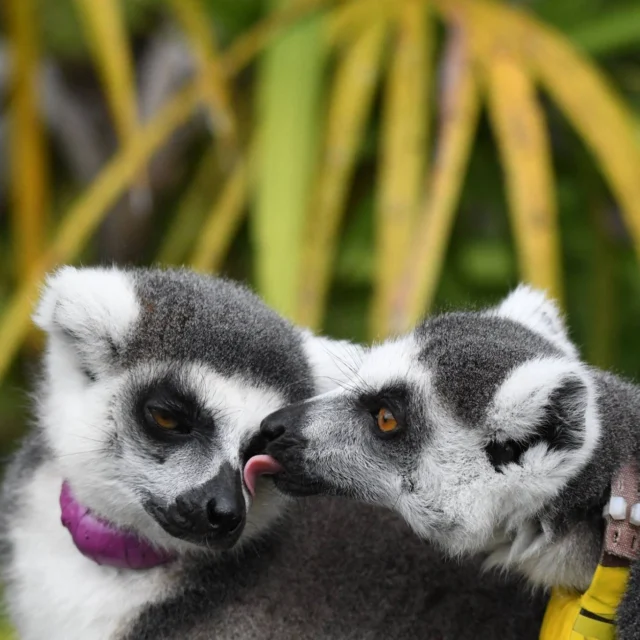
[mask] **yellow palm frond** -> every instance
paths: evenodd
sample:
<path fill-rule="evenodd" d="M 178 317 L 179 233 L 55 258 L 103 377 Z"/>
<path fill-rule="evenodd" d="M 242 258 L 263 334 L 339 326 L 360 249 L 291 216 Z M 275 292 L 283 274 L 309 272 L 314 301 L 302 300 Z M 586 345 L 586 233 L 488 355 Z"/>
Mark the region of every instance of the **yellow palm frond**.
<path fill-rule="evenodd" d="M 393 298 L 387 312 L 389 316 L 389 333 L 400 334 L 410 329 L 429 309 L 434 299 L 444 262 L 457 204 L 463 182 L 477 124 L 480 103 L 478 85 L 472 69 L 470 38 L 468 30 L 463 24 L 455 24 L 450 27 L 448 41 L 443 55 L 442 74 L 444 80 L 440 95 L 435 157 L 428 182 L 426 199 L 418 218 L 416 230 L 405 257 L 402 261 L 403 270 L 393 294 Z"/>
<path fill-rule="evenodd" d="M 246 210 L 249 182 L 249 169 L 246 162 L 238 161 L 222 189 L 220 197 L 214 204 L 202 227 L 192 255 L 188 264 L 195 270 L 207 272 L 214 272 L 218 270 L 224 259 Z"/>
<path fill-rule="evenodd" d="M 342 47 L 358 38 L 366 26 L 381 20 L 385 21 L 390 18 L 396 6 L 396 0 L 378 0 L 372 4 L 371 0 L 351 0 L 340 4 L 327 14 L 327 27 L 326 31 L 328 44 L 333 47 Z"/>
<path fill-rule="evenodd" d="M 189 185 L 186 187 L 176 212 L 173 216 L 155 258 L 154 262 L 165 265 L 180 265 L 189 252 L 199 233 L 199 229 L 205 217 L 207 203 L 211 200 L 212 194 L 211 184 L 212 178 L 216 173 L 216 149 L 211 145 L 200 160 Z"/>
<path fill-rule="evenodd" d="M 231 92 L 221 65 L 217 47 L 208 17 L 202 6 L 200 0 L 170 0 L 173 11 L 179 20 L 188 38 L 197 62 L 198 74 L 198 79 L 203 99 L 209 110 L 212 124 L 228 152 L 232 152 L 236 144 L 236 128 L 235 116 L 231 107 Z"/>
<path fill-rule="evenodd" d="M 193 87 L 189 87 L 172 99 L 170 103 L 163 107 L 150 123 L 133 135 L 128 144 L 121 149 L 86 192 L 67 213 L 62 220 L 52 241 L 10 302 L 0 319 L 0 380 L 4 376 L 16 352 L 30 327 L 29 318 L 43 274 L 57 264 L 74 260 L 101 221 L 108 210 L 128 187 L 149 158 L 166 140 L 169 135 L 189 118 L 198 104 L 199 92 Z"/>
<path fill-rule="evenodd" d="M 86 32 L 88 42 L 99 72 L 120 144 L 125 144 L 133 137 L 138 125 L 138 109 L 134 62 L 125 26 L 120 0 L 75 0 Z M 146 177 L 142 166 L 142 172 L 136 180 L 135 203 L 148 207 L 149 203 L 149 195 Z"/>
<path fill-rule="evenodd" d="M 377 20 L 363 31 L 354 42 L 348 45 L 338 64 L 330 94 L 325 137 L 317 182 L 308 223 L 303 254 L 303 265 L 299 291 L 297 321 L 316 330 L 320 325 L 330 279 L 332 263 L 336 253 L 339 226 L 346 202 L 350 185 L 370 110 L 379 72 L 387 25 L 384 20 Z"/>
<path fill-rule="evenodd" d="M 255 253 L 257 288 L 268 303 L 285 316 L 293 318 L 295 313 L 302 253 L 301 248 L 311 183 L 317 157 L 322 82 L 326 57 L 323 33 L 324 17 L 312 17 L 284 33 L 266 49 L 261 61 L 258 89 L 257 170 L 254 207 L 251 213 L 251 228 Z M 276 6 L 284 6 L 289 0 L 279 0 Z"/>
<path fill-rule="evenodd" d="M 295 0 L 284 5 L 275 7 L 266 18 L 237 38 L 226 53 L 222 62 L 222 70 L 231 77 L 248 64 L 273 40 L 281 35 L 283 31 L 300 21 L 306 18 L 316 10 L 330 3 L 332 0 Z"/>
<path fill-rule="evenodd" d="M 73 261 L 84 246 L 105 215 L 108 209 L 136 179 L 135 174 L 141 170 L 156 151 L 190 116 L 199 103 L 200 92 L 194 83 L 184 89 L 167 103 L 144 128 L 135 132 L 132 137 L 108 164 L 96 180 L 70 209 L 61 222 L 53 239 L 47 248 L 32 267 L 24 282 L 12 296 L 0 317 L 0 380 L 5 376 L 30 327 L 29 317 L 41 279 L 45 272 L 60 263 Z M 224 54 L 221 60 L 221 69 L 229 76 L 239 72 L 250 62 L 253 55 L 278 32 L 317 5 L 322 4 L 322 0 L 304 1 L 288 10 L 277 13 L 242 38 Z"/>
<path fill-rule="evenodd" d="M 495 15 L 473 12 L 474 30 L 481 42 L 478 47 L 478 62 L 488 94 L 489 112 L 505 174 L 507 195 L 522 279 L 546 291 L 557 300 L 561 298 L 560 242 L 550 146 L 544 113 L 538 99 L 532 76 L 520 52 L 519 43 L 526 40 L 509 13 Z"/>
<path fill-rule="evenodd" d="M 42 123 L 39 113 L 37 87 L 39 76 L 39 55 L 36 14 L 32 0 L 24 0 L 20 2 L 11 2 L 5 5 L 7 24 L 10 37 L 15 44 L 15 66 L 13 70 L 10 108 L 12 172 L 11 181 L 13 244 L 17 280 L 27 279 L 38 260 L 43 247 L 47 217 L 47 186 L 48 178 L 46 148 Z"/>
<path fill-rule="evenodd" d="M 394 28 L 380 130 L 382 139 L 376 222 L 375 277 L 371 324 L 376 337 L 408 329 L 434 302 L 478 121 L 482 97 L 486 100 L 504 174 L 510 214 L 522 277 L 558 295 L 562 292 L 556 205 L 547 124 L 536 91 L 543 87 L 590 147 L 619 204 L 640 258 L 640 155 L 630 111 L 595 66 L 558 33 L 509 3 L 484 0 L 275 0 L 267 17 L 246 31 L 225 52 L 219 52 L 200 0 L 170 0 L 199 63 L 196 82 L 172 101 L 144 129 L 138 129 L 134 68 L 120 9 L 124 0 L 76 0 L 91 42 L 122 148 L 64 217 L 48 249 L 42 250 L 47 170 L 32 85 L 18 84 L 11 110 L 21 144 L 12 146 L 17 268 L 25 279 L 0 320 L 0 379 L 6 371 L 26 333 L 30 306 L 44 269 L 77 257 L 112 203 L 133 184 L 155 151 L 203 101 L 223 137 L 235 138 L 237 116 L 231 102 L 232 77 L 267 48 L 258 71 L 260 99 L 255 166 L 246 157 L 227 167 L 227 178 L 213 204 L 203 202 L 207 168 L 205 159 L 192 184 L 192 191 L 169 228 L 180 232 L 171 246 L 167 240 L 159 254 L 180 262 L 186 255 L 198 269 L 218 269 L 241 221 L 251 186 L 256 185 L 255 209 L 251 214 L 258 286 L 266 299 L 281 312 L 317 329 L 321 324 L 340 237 L 340 227 L 379 83 L 389 28 Z M 444 55 L 435 157 L 430 166 L 428 89 L 432 79 L 432 23 L 436 14 L 446 25 L 449 36 Z M 8 33 L 18 44 L 18 79 L 33 75 L 38 52 L 32 22 L 24 21 L 33 0 L 8 0 L 14 15 Z M 340 51 L 328 86 L 326 120 L 320 117 L 329 46 Z M 203 224 L 200 234 L 183 232 L 181 225 Z"/>
<path fill-rule="evenodd" d="M 115 127 L 121 143 L 126 143 L 134 134 L 138 121 L 133 59 L 126 32 L 119 0 L 75 0 L 88 36 L 88 42 L 93 53 L 105 90 L 106 98 L 111 110 Z"/>
<path fill-rule="evenodd" d="M 529 18 L 526 23 L 535 36 L 530 42 L 529 53 L 534 70 L 538 75 L 543 85 L 590 148 L 620 205 L 623 218 L 633 241 L 636 253 L 640 258 L 640 146 L 631 112 L 599 70 L 558 34 Z"/>
<path fill-rule="evenodd" d="M 388 308 L 402 268 L 401 256 L 411 241 L 419 201 L 423 193 L 427 154 L 427 127 L 430 115 L 428 96 L 430 73 L 431 23 L 426 4 L 420 0 L 408 0 L 397 5 L 397 28 L 388 80 L 382 127 L 383 146 L 382 144 L 376 231 L 376 266 L 374 296 L 371 319 L 372 337 L 387 335 L 388 331 Z"/>

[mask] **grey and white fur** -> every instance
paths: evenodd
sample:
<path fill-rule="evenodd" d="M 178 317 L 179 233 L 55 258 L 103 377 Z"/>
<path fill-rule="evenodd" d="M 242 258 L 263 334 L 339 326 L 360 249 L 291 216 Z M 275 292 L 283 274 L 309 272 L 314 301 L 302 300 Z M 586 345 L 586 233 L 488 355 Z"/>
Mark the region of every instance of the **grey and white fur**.
<path fill-rule="evenodd" d="M 427 319 L 410 334 L 373 347 L 353 371 L 349 385 L 278 411 L 263 421 L 262 432 L 269 442 L 267 449 L 286 469 L 274 481 L 285 493 L 345 495 L 367 503 L 388 507 L 400 514 L 421 538 L 434 542 L 449 556 L 482 555 L 485 567 L 495 567 L 524 576 L 530 584 L 545 587 L 562 586 L 584 591 L 589 585 L 599 557 L 604 525 L 602 512 L 609 499 L 612 476 L 627 460 L 640 458 L 640 387 L 582 363 L 555 305 L 540 292 L 521 285 L 496 308 L 478 312 L 449 313 Z M 636 563 L 617 621 L 620 640 L 640 639 L 640 566 Z"/>
<path fill-rule="evenodd" d="M 2 568 L 8 611 L 21 640 L 219 640 L 376 638 L 471 639 L 482 629 L 484 638 L 535 638 L 541 605 L 500 581 L 477 586 L 477 568 L 446 563 L 409 533 L 399 518 L 373 508 L 328 500 L 305 506 L 293 504 L 262 480 L 252 501 L 241 480 L 242 466 L 255 445 L 261 419 L 272 411 L 344 382 L 348 364 L 359 361 L 359 348 L 317 337 L 291 326 L 241 286 L 184 271 L 64 268 L 49 277 L 35 316 L 36 323 L 49 335 L 43 375 L 36 394 L 36 424 L 10 465 L 5 481 L 1 507 Z M 125 570 L 99 565 L 81 555 L 60 522 L 59 495 L 62 481 L 67 479 L 80 502 L 107 520 L 177 554 L 174 562 L 148 570 Z M 159 435 L 145 419 L 144 409 L 152 398 L 187 420 L 189 431 L 176 440 Z M 232 501 L 245 526 L 214 528 L 207 504 L 221 497 Z"/>

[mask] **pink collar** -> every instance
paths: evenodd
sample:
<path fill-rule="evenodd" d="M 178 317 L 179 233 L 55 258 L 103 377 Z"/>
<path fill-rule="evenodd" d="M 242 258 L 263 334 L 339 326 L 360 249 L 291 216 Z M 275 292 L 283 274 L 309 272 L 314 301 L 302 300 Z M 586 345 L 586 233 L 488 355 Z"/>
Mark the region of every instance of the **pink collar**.
<path fill-rule="evenodd" d="M 74 544 L 81 553 L 98 564 L 131 569 L 149 569 L 173 560 L 175 555 L 152 546 L 150 542 L 94 516 L 90 510 L 76 501 L 66 480 L 62 486 L 60 497 L 61 521 L 71 534 Z"/>

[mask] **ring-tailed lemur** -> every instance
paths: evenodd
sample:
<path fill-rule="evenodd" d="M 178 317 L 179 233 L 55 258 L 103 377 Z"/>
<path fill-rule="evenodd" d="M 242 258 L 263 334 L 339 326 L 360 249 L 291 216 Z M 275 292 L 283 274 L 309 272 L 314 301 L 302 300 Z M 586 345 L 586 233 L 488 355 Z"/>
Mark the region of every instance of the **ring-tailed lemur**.
<path fill-rule="evenodd" d="M 37 424 L 12 463 L 5 482 L 1 522 L 4 578 L 9 611 L 22 640 L 231 640 L 369 639 L 472 640 L 481 628 L 485 639 L 534 638 L 541 607 L 504 583 L 477 585 L 476 568 L 449 564 L 410 534 L 397 517 L 365 506 L 329 501 L 300 508 L 271 490 L 269 483 L 242 485 L 242 467 L 253 451 L 261 419 L 272 410 L 338 383 L 359 350 L 347 344 L 315 338 L 283 321 L 246 290 L 229 282 L 181 271 L 85 269 L 64 268 L 49 279 L 35 318 L 50 338 L 37 400 Z M 291 516 L 280 519 L 286 503 Z"/>
<path fill-rule="evenodd" d="M 427 319 L 409 335 L 372 347 L 346 387 L 275 412 L 264 420 L 261 430 L 270 443 L 267 450 L 285 470 L 275 477 L 276 486 L 289 494 L 338 494 L 390 508 L 401 514 L 420 537 L 436 542 L 448 555 L 485 554 L 486 565 L 515 570 L 537 585 L 587 589 L 600 555 L 603 531 L 603 509 L 608 502 L 613 474 L 628 460 L 640 457 L 640 388 L 617 377 L 582 364 L 555 305 L 540 292 L 521 286 L 496 308 L 482 312 L 450 313 Z M 633 567 L 630 586 L 618 614 L 620 640 L 640 639 L 640 566 Z"/>
<path fill-rule="evenodd" d="M 92 269 L 78 270 L 67 266 L 49 278 L 34 320 L 48 335 L 48 346 L 37 398 L 37 424 L 18 453 L 7 474 L 2 503 L 5 592 L 12 619 L 24 640 L 125 637 L 143 608 L 170 597 L 189 580 L 189 559 L 205 552 L 193 565 L 217 564 L 220 551 L 261 536 L 282 514 L 284 501 L 262 483 L 252 501 L 242 481 L 243 454 L 265 414 L 289 401 L 305 398 L 324 384 L 322 374 L 340 375 L 331 371 L 331 349 L 351 349 L 347 343 L 332 343 L 295 329 L 242 287 L 223 280 L 204 277 L 185 271 Z"/>

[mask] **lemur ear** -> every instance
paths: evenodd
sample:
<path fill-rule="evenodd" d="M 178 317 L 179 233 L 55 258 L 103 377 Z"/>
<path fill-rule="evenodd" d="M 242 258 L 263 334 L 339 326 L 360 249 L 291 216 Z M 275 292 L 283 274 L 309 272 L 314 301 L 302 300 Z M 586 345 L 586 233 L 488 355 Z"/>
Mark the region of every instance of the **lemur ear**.
<path fill-rule="evenodd" d="M 335 340 L 315 335 L 306 329 L 302 330 L 303 346 L 309 362 L 314 380 L 315 393 L 319 395 L 332 390 L 352 380 L 360 366 L 365 349 L 364 347 L 344 340 Z"/>
<path fill-rule="evenodd" d="M 533 359 L 515 368 L 497 389 L 487 415 L 487 427 L 502 438 L 514 440 L 523 444 L 543 442 L 552 450 L 567 450 L 590 449 L 597 438 L 598 422 L 591 382 L 588 374 L 581 364 L 562 357 Z"/>
<path fill-rule="evenodd" d="M 491 312 L 520 323 L 554 343 L 563 353 L 573 358 L 579 358 L 578 352 L 569 337 L 567 329 L 558 307 L 543 292 L 526 285 L 520 285 L 496 308 Z"/>
<path fill-rule="evenodd" d="M 127 273 L 116 269 L 95 268 L 79 269 L 66 266 L 47 277 L 42 295 L 33 318 L 35 323 L 49 335 L 52 341 L 56 340 L 72 346 L 79 361 L 80 366 L 91 378 L 104 367 L 109 365 L 117 355 L 118 349 L 139 315 L 140 309 L 132 280 Z"/>

